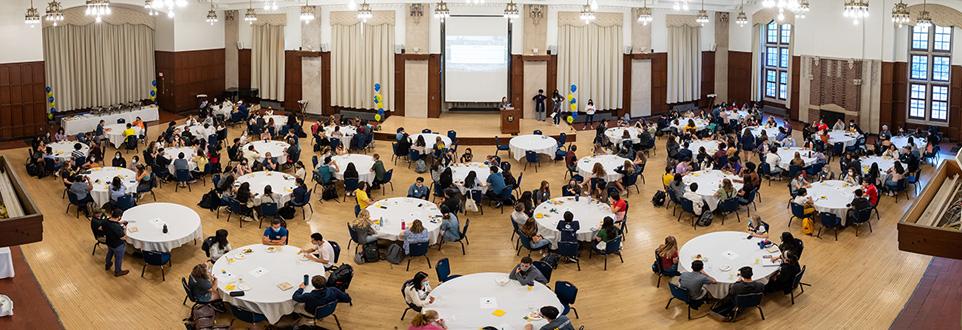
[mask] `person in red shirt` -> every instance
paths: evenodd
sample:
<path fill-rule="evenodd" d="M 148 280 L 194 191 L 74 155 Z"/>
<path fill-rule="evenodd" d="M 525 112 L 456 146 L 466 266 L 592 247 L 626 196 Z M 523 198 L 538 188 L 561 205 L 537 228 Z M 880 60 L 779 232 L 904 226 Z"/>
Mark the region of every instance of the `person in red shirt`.
<path fill-rule="evenodd" d="M 568 150 L 565 155 L 565 161 L 566 167 L 570 170 L 575 169 L 577 158 L 576 154 L 577 146 L 573 145 L 568 149 Z"/>
<path fill-rule="evenodd" d="M 627 209 L 627 203 L 624 199 L 620 198 L 620 194 L 616 191 L 610 191 L 609 194 L 609 203 L 611 207 L 611 211 L 615 214 L 615 221 L 616 223 L 624 221 Z"/>
<path fill-rule="evenodd" d="M 878 204 L 879 194 L 877 188 L 873 183 L 869 181 L 865 181 L 863 184 L 862 189 L 869 199 L 870 203 L 874 206 Z"/>
<path fill-rule="evenodd" d="M 824 130 L 828 130 L 829 128 L 830 127 L 826 124 L 825 124 L 823 120 L 819 120 L 818 125 L 818 130 L 820 131 Z"/>

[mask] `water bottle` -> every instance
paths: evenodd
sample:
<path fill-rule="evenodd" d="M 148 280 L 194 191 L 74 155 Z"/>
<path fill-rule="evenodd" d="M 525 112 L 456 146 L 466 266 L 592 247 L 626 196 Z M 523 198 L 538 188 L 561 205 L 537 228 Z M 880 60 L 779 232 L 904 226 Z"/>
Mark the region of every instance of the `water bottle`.
<path fill-rule="evenodd" d="M 165 234 L 168 233 L 168 228 L 166 224 L 164 224 L 162 228 L 162 232 Z"/>
<path fill-rule="evenodd" d="M 402 231 L 406 230 L 406 222 L 402 221 L 401 222 L 401 229 Z"/>

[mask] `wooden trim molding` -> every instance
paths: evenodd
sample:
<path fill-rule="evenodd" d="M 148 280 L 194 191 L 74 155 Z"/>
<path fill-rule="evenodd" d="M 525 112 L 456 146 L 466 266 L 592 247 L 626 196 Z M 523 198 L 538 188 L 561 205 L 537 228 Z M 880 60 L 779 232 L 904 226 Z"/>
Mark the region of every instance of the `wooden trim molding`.
<path fill-rule="evenodd" d="M 667 53 L 651 53 L 649 54 L 636 54 L 641 56 L 632 56 L 632 59 L 650 59 L 651 63 L 652 71 L 651 75 L 652 79 L 651 84 L 651 114 L 654 115 L 668 113 L 667 94 Z"/>
<path fill-rule="evenodd" d="M 752 52 L 728 51 L 728 88 L 729 100 L 733 102 L 740 103 L 751 101 L 751 81 L 752 63 L 751 65 Z M 794 86 L 798 85 L 793 82 Z"/>
<path fill-rule="evenodd" d="M 788 108 L 788 112 L 790 119 L 797 121 L 799 120 L 799 115 L 800 79 L 801 56 L 793 56 L 791 67 L 791 85 L 790 96 L 791 100 Z"/>

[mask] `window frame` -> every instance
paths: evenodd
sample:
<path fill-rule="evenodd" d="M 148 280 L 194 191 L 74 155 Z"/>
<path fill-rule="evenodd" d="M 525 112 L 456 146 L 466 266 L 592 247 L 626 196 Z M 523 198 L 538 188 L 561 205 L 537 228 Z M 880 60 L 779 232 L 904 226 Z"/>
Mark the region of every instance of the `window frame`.
<path fill-rule="evenodd" d="M 952 51 L 954 39 L 954 27 L 933 25 L 922 34 L 917 27 L 909 28 L 907 77 L 908 83 L 906 103 L 906 122 L 925 125 L 948 126 L 950 115 L 949 111 L 951 92 Z M 920 68 L 915 64 L 924 65 L 924 75 L 919 75 Z M 919 47 L 924 42 L 925 47 Z M 946 44 L 948 49 L 942 49 Z M 917 35 L 921 40 L 916 41 Z M 936 61 L 942 62 L 937 65 Z"/>
<path fill-rule="evenodd" d="M 762 77 L 761 75 L 762 94 L 763 99 L 779 103 L 783 103 L 787 102 L 790 92 L 787 87 L 790 83 L 791 75 L 789 69 L 792 59 L 790 55 L 792 35 L 794 28 L 791 24 L 785 23 L 781 24 L 772 19 L 764 28 L 762 32 L 763 38 L 761 48 L 762 55 L 761 62 L 756 64 L 761 66 Z M 774 80 L 770 80 L 769 73 L 774 70 Z M 785 54 L 789 54 L 787 60 L 782 56 Z M 773 58 L 775 61 L 768 61 Z"/>

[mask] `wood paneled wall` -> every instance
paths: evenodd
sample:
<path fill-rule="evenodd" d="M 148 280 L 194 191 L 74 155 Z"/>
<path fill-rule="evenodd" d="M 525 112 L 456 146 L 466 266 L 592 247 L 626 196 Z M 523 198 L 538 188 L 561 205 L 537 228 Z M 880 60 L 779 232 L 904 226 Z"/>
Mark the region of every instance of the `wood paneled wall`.
<path fill-rule="evenodd" d="M 300 109 L 298 102 L 303 97 L 302 58 L 307 57 L 321 57 L 321 52 L 303 51 L 290 51 L 285 51 L 285 89 L 284 94 L 285 100 L 283 103 L 284 108 L 289 109 Z M 328 88 L 326 85 L 321 88 Z"/>
<path fill-rule="evenodd" d="M 642 58 L 647 58 L 651 60 L 652 79 L 651 84 L 651 114 L 654 115 L 668 112 L 667 97 L 667 53 L 653 53 L 649 54 L 640 54 Z"/>
<path fill-rule="evenodd" d="M 527 102 L 525 102 L 524 89 L 524 60 L 522 55 L 511 55 L 510 89 L 511 93 L 509 99 L 515 109 L 519 111 L 519 116 L 524 119 L 524 108 Z"/>
<path fill-rule="evenodd" d="M 439 118 L 441 113 L 441 104 L 442 100 L 441 95 L 441 54 L 430 54 L 428 62 L 428 114 L 427 112 L 428 118 Z"/>
<path fill-rule="evenodd" d="M 549 95 L 546 106 L 547 107 L 546 114 L 549 115 L 552 113 L 554 107 L 551 96 L 552 96 L 554 90 L 558 89 L 557 82 L 557 55 L 549 55 L 547 60 L 546 89 L 546 95 Z M 559 89 L 559 93 L 564 94 Z"/>
<path fill-rule="evenodd" d="M 405 112 L 405 75 L 406 59 L 411 56 L 407 54 L 395 54 L 395 79 L 394 83 L 395 93 L 395 106 L 392 115 L 404 116 Z"/>
<path fill-rule="evenodd" d="M 700 97 L 703 102 L 707 102 L 707 95 L 715 93 L 715 51 L 702 51 L 702 80 L 700 88 Z M 710 106 L 707 103 L 703 105 Z"/>
<path fill-rule="evenodd" d="M 321 61 L 322 71 L 321 75 L 322 85 L 321 95 L 322 99 L 322 114 L 329 115 L 335 113 L 331 106 L 331 92 L 332 88 L 331 73 L 331 52 L 321 52 Z"/>
<path fill-rule="evenodd" d="M 730 101 L 740 103 L 746 102 L 751 100 L 751 75 L 752 69 L 751 60 L 752 56 L 751 52 L 728 51 L 729 66 L 728 71 L 728 92 Z"/>
<path fill-rule="evenodd" d="M 45 68 L 43 60 L 36 62 L 8 63 L 0 64 L 0 139 L 9 139 L 40 135 L 47 129 L 45 81 Z"/>
<path fill-rule="evenodd" d="M 791 85 L 791 90 L 789 91 L 791 100 L 788 111 L 790 119 L 795 120 L 799 120 L 799 116 L 800 78 L 800 72 L 801 60 L 800 56 L 793 56 L 792 60 Z"/>
<path fill-rule="evenodd" d="M 225 49 L 211 49 L 206 50 L 175 52 L 167 52 L 159 51 L 155 52 L 156 69 L 158 76 L 163 73 L 163 88 L 159 89 L 160 96 L 158 100 L 162 109 L 173 112 L 181 112 L 197 108 L 196 94 L 205 94 L 213 98 L 220 98 L 224 92 L 225 78 L 224 64 L 225 60 Z"/>
<path fill-rule="evenodd" d="M 907 109 L 908 69 L 907 62 L 882 62 L 881 69 L 880 112 L 880 125 L 887 125 L 893 130 L 898 127 L 919 128 L 925 129 L 927 126 L 907 123 Z M 946 137 L 956 140 L 962 139 L 962 89 L 962 66 L 951 66 L 951 73 L 949 111 L 950 123 L 948 127 L 940 128 Z"/>
<path fill-rule="evenodd" d="M 244 89 L 251 87 L 251 58 L 252 54 L 250 49 L 238 49 L 238 84 L 239 88 Z"/>

